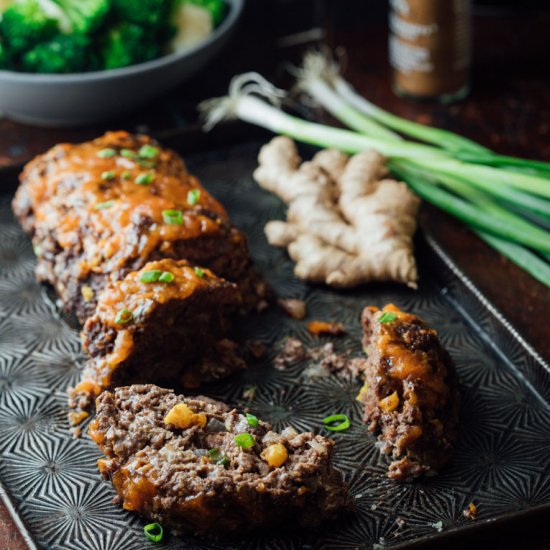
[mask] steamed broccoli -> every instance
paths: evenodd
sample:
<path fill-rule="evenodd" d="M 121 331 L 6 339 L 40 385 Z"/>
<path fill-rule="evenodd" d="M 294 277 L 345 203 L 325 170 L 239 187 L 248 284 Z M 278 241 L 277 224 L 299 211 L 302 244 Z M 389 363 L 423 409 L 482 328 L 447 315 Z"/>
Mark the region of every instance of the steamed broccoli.
<path fill-rule="evenodd" d="M 20 0 L 9 5 L 3 14 L 0 23 L 0 30 L 7 48 L 15 54 L 28 50 L 38 43 L 46 41 L 53 37 L 65 23 L 58 7 L 47 0 Z"/>
<path fill-rule="evenodd" d="M 112 0 L 113 11 L 121 21 L 126 21 L 140 25 L 156 27 L 164 25 L 168 18 L 172 5 L 172 0 L 141 0 L 138 2 L 135 0 Z"/>
<path fill-rule="evenodd" d="M 109 0 L 53 0 L 63 11 L 71 23 L 72 31 L 85 34 L 95 31 L 103 22 L 109 10 L 110 6 Z"/>
<path fill-rule="evenodd" d="M 144 28 L 133 24 L 124 22 L 110 28 L 106 36 L 103 51 L 103 64 L 105 69 L 112 69 L 131 65 L 154 59 L 160 55 L 161 51 L 160 46 L 157 41 L 155 34 Z"/>
<path fill-rule="evenodd" d="M 115 69 L 155 59 L 170 49 L 177 50 L 185 49 L 204 39 L 224 17 L 227 6 L 224 0 L 0 0 L 0 69 L 11 69 L 42 73 L 67 73 L 101 69 Z"/>
<path fill-rule="evenodd" d="M 2 70 L 11 68 L 11 57 L 9 53 L 9 52 L 4 45 L 0 41 L 0 70 Z"/>
<path fill-rule="evenodd" d="M 39 44 L 24 54 L 21 59 L 21 65 L 23 70 L 28 72 L 45 73 L 65 73 L 80 72 L 90 69 L 97 68 L 97 62 L 94 67 L 93 56 L 91 50 L 91 41 L 87 36 L 79 34 L 70 34 L 72 35 L 59 34 L 49 41 Z"/>

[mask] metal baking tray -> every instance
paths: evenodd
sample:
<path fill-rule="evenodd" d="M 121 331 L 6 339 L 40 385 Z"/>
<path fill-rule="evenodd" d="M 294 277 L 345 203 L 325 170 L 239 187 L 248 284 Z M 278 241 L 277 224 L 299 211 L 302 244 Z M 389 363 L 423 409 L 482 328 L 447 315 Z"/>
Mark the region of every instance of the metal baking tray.
<path fill-rule="evenodd" d="M 356 505 L 356 513 L 318 532 L 263 534 L 227 543 L 169 537 L 158 546 L 148 542 L 143 535 L 144 521 L 112 504 L 113 488 L 101 479 L 95 463 L 100 454 L 87 435 L 74 440 L 66 420 L 66 387 L 76 382 L 84 360 L 74 322 L 58 311 L 47 290 L 34 282 L 32 245 L 15 222 L 10 211 L 11 190 L 0 201 L 0 493 L 32 548 L 83 550 L 140 550 L 145 548 L 326 549 L 397 547 L 421 540 L 443 540 L 451 535 L 550 509 L 550 371 L 548 366 L 464 275 L 430 235 L 419 234 L 417 247 L 421 276 L 418 290 L 387 284 L 372 284 L 353 291 L 339 291 L 300 282 L 292 276 L 293 266 L 284 251 L 267 245 L 263 232 L 266 220 L 283 217 L 284 205 L 273 196 L 259 189 L 251 177 L 260 143 L 256 141 L 184 157 L 189 167 L 227 208 L 236 225 L 246 232 L 255 263 L 279 296 L 305 299 L 310 319 L 337 320 L 346 325 L 348 336 L 333 340 L 338 349 L 361 353 L 359 315 L 364 305 L 394 303 L 423 317 L 439 334 L 456 362 L 463 397 L 460 437 L 453 462 L 437 476 L 402 484 L 385 478 L 386 459 L 379 454 L 373 437 L 361 421 L 361 406 L 355 399 L 361 383 L 347 383 L 334 376 L 313 380 L 303 378 L 306 365 L 298 364 L 280 372 L 269 364 L 274 352 L 241 374 L 201 389 L 203 393 L 243 407 L 243 389 L 256 386 L 250 410 L 279 429 L 291 425 L 298 429 L 322 432 L 322 418 L 331 413 L 347 413 L 353 425 L 346 433 L 323 433 L 335 439 L 335 464 L 345 475 Z M 291 320 L 274 308 L 242 321 L 240 329 L 245 337 L 261 339 L 274 351 L 285 336 L 293 335 L 314 346 L 329 340 L 308 335 L 303 321 Z M 477 506 L 477 519 L 467 519 L 462 513 L 471 501 Z M 15 188 L 15 180 L 1 182 L 3 190 Z"/>

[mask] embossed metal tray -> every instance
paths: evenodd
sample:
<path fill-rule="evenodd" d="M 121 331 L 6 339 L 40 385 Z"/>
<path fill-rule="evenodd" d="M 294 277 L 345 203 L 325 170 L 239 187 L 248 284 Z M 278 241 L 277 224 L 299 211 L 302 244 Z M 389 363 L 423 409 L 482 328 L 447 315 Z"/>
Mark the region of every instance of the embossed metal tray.
<path fill-rule="evenodd" d="M 143 537 L 143 520 L 112 505 L 113 489 L 100 478 L 95 462 L 100 453 L 88 437 L 72 438 L 65 416 L 66 387 L 76 381 L 84 360 L 76 328 L 56 308 L 45 289 L 34 282 L 32 245 L 11 216 L 10 196 L 0 197 L 0 492 L 31 547 L 78 550 L 140 550 L 145 548 L 328 549 L 394 547 L 466 530 L 521 514 L 550 509 L 550 369 L 465 277 L 428 234 L 419 237 L 418 248 L 421 276 L 417 292 L 400 286 L 376 284 L 345 293 L 303 283 L 292 277 L 292 265 L 284 251 L 267 246 L 262 229 L 265 221 L 283 216 L 283 204 L 256 186 L 251 176 L 260 143 L 251 143 L 185 157 L 189 167 L 226 206 L 236 224 L 247 233 L 255 263 L 280 296 L 305 299 L 310 318 L 342 321 L 349 335 L 336 341 L 337 347 L 360 353 L 359 313 L 364 305 L 392 302 L 419 315 L 436 328 L 457 364 L 463 398 L 460 440 L 453 462 L 437 476 L 405 484 L 385 478 L 386 461 L 378 452 L 375 441 L 361 421 L 360 405 L 355 399 L 360 383 L 347 383 L 333 376 L 311 381 L 303 377 L 305 365 L 299 364 L 281 372 L 270 367 L 270 357 L 228 380 L 202 389 L 203 393 L 242 407 L 244 387 L 257 387 L 250 408 L 257 415 L 272 422 L 277 429 L 287 426 L 320 432 L 322 417 L 335 412 L 349 414 L 353 427 L 343 434 L 324 434 L 335 439 L 335 462 L 349 482 L 357 512 L 331 528 L 313 533 L 262 535 L 229 544 L 169 537 L 161 544 L 150 543 Z M 293 335 L 313 345 L 323 341 L 308 334 L 304 322 L 291 320 L 274 309 L 242 321 L 242 334 L 264 340 L 273 350 L 285 336 Z M 475 521 L 466 518 L 462 512 L 473 501 L 478 511 Z"/>

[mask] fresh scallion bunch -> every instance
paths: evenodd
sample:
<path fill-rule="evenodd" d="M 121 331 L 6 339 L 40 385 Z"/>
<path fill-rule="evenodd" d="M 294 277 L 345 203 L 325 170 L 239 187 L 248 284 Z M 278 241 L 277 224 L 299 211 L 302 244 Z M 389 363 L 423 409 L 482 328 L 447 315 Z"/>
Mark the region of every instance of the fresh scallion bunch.
<path fill-rule="evenodd" d="M 306 56 L 303 68 L 297 71 L 299 87 L 351 130 L 342 129 L 303 120 L 282 111 L 278 106 L 285 94 L 254 72 L 235 77 L 231 83 L 228 96 L 207 101 L 200 105 L 206 116 L 206 129 L 226 118 L 238 118 L 303 142 L 323 147 L 334 147 L 350 154 L 373 148 L 387 158 L 390 169 L 410 186 L 419 196 L 464 222 L 486 242 L 550 288 L 550 233 L 547 229 L 550 218 L 550 163 L 499 155 L 472 141 L 448 131 L 429 127 L 403 119 L 383 110 L 364 99 L 340 76 L 337 65 L 322 54 L 314 53 Z M 423 142 L 403 140 L 401 134 Z"/>

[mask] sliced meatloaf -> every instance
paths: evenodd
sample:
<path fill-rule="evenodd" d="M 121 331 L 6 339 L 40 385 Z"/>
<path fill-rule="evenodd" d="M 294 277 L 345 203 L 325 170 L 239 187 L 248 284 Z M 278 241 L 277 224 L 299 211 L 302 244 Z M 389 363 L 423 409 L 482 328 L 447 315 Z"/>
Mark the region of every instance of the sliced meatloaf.
<path fill-rule="evenodd" d="M 109 280 L 118 280 L 150 261 L 165 258 L 185 259 L 208 267 L 221 276 L 236 282 L 250 292 L 250 263 L 245 237 L 231 224 L 223 207 L 203 188 L 195 177 L 188 173 L 181 158 L 173 152 L 162 148 L 149 137 L 120 132 L 110 132 L 95 140 L 80 144 L 60 144 L 27 164 L 21 176 L 21 183 L 13 203 L 13 209 L 25 230 L 31 235 L 38 261 L 37 278 L 53 285 L 66 309 L 75 312 L 82 323 L 94 312 L 98 294 Z"/>
<path fill-rule="evenodd" d="M 120 281 L 112 282 L 100 293 L 95 314 L 87 320 L 82 333 L 84 347 L 90 357 L 79 384 L 69 392 L 71 408 L 76 409 L 70 417 L 75 424 L 88 415 L 80 413 L 89 408 L 95 398 L 102 390 L 123 383 L 141 382 L 178 383 L 188 387 L 196 387 L 202 382 L 225 376 L 244 365 L 243 361 L 235 355 L 235 344 L 224 336 L 229 325 L 225 318 L 225 309 L 237 307 L 241 298 L 236 285 L 215 276 L 209 269 L 191 266 L 186 260 L 166 259 L 147 263 L 141 270 L 132 272 Z"/>
<path fill-rule="evenodd" d="M 388 476 L 395 479 L 409 480 L 429 471 L 436 472 L 450 459 L 457 434 L 459 403 L 459 392 L 453 363 L 449 354 L 442 346 L 435 330 L 428 328 L 423 321 L 413 314 L 403 312 L 393 305 L 388 305 L 381 311 L 374 307 L 365 308 L 362 315 L 362 323 L 364 331 L 364 344 L 368 357 L 365 373 L 365 382 L 358 397 L 365 403 L 364 418 L 371 431 L 377 433 L 381 452 L 392 456 Z"/>
<path fill-rule="evenodd" d="M 179 533 L 206 535 L 242 535 L 253 530 L 290 525 L 309 527 L 320 525 L 351 506 L 346 485 L 331 463 L 333 441 L 311 433 L 298 433 L 289 427 L 281 433 L 274 432 L 266 422 L 228 409 L 225 405 L 203 397 L 185 397 L 152 385 L 134 385 L 101 394 L 97 401 L 97 415 L 90 427 L 89 434 L 107 457 L 97 463 L 104 477 L 111 480 L 116 490 L 118 503 L 124 507 Z"/>

